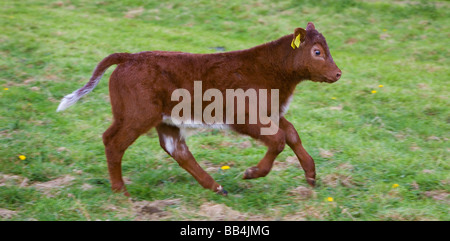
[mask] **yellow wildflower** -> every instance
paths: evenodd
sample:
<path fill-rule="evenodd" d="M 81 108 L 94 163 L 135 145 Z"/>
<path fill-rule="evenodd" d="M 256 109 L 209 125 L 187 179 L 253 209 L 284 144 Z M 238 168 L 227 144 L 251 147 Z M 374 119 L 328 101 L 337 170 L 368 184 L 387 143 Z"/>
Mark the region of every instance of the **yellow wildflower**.
<path fill-rule="evenodd" d="M 399 187 L 399 184 L 394 184 L 393 183 L 392 188 L 396 188 Z"/>
<path fill-rule="evenodd" d="M 226 170 L 230 169 L 230 166 L 222 166 L 221 168 L 222 170 Z"/>
<path fill-rule="evenodd" d="M 371 93 L 374 94 L 378 92 L 376 90 L 372 90 Z"/>
<path fill-rule="evenodd" d="M 25 160 L 26 158 L 26 156 L 24 155 L 19 155 L 19 159 L 21 160 Z"/>
<path fill-rule="evenodd" d="M 4 90 L 9 90 L 9 88 L 4 88 Z"/>
<path fill-rule="evenodd" d="M 338 98 L 334 97 L 331 97 L 331 99 L 336 100 Z"/>
<path fill-rule="evenodd" d="M 327 200 L 329 202 L 333 202 L 335 200 L 331 197 L 328 197 Z"/>
<path fill-rule="evenodd" d="M 381 88 L 385 86 L 383 85 L 379 85 L 380 86 L 377 86 Z"/>

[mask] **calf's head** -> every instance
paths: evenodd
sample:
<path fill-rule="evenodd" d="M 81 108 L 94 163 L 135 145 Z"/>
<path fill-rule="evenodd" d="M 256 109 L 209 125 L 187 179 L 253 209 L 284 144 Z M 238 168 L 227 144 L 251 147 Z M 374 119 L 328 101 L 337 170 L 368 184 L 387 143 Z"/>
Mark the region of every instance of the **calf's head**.
<path fill-rule="evenodd" d="M 310 22 L 307 26 L 306 29 L 300 28 L 295 29 L 291 46 L 292 46 L 294 53 L 293 64 L 294 72 L 296 72 L 300 75 L 316 82 L 325 82 L 332 83 L 337 81 L 341 77 L 342 73 L 333 60 L 324 36 L 316 30 L 314 24 Z"/>

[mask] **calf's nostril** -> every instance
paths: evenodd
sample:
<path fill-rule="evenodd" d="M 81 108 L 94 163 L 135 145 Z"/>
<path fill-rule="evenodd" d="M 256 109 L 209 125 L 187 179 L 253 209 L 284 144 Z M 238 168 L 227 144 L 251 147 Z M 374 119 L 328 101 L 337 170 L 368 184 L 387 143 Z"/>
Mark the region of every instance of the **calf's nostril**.
<path fill-rule="evenodd" d="M 336 75 L 336 78 L 339 79 L 340 78 L 342 73 L 340 72 L 339 71 Z"/>

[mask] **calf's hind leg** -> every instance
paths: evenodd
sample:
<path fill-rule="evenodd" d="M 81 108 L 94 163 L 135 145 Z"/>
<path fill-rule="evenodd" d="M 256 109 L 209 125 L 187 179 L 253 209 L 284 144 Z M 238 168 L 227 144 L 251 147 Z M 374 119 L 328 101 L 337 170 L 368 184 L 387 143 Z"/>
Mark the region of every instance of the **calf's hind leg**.
<path fill-rule="evenodd" d="M 112 125 L 107 129 L 103 135 L 103 140 L 105 147 L 105 151 L 107 159 L 108 169 L 110 177 L 112 190 L 116 192 L 123 192 L 127 196 L 129 196 L 124 183 L 122 176 L 121 164 L 124 153 L 127 148 L 141 135 L 148 131 L 157 121 L 140 122 L 135 120 L 131 121 L 126 121 L 120 122 L 115 120 Z"/>
<path fill-rule="evenodd" d="M 219 194 L 226 196 L 227 192 L 207 173 L 202 169 L 196 161 L 189 149 L 184 139 L 180 134 L 180 130 L 178 127 L 165 124 L 161 123 L 156 127 L 159 137 L 160 144 L 163 149 L 171 156 L 177 161 L 180 166 L 191 174 L 203 187 L 211 190 Z"/>

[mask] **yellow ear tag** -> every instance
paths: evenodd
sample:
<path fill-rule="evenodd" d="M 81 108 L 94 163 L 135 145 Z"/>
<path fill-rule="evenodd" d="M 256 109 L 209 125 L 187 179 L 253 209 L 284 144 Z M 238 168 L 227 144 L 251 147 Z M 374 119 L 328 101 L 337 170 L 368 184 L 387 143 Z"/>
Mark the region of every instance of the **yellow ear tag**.
<path fill-rule="evenodd" d="M 295 39 L 295 41 L 294 39 L 291 43 L 291 46 L 294 50 L 297 46 L 297 48 L 299 47 L 301 42 L 300 39 L 301 35 L 299 34 L 298 34 Z"/>
<path fill-rule="evenodd" d="M 301 42 L 300 43 L 300 39 L 301 35 L 299 34 L 298 34 L 294 42 L 295 46 L 298 48 Z"/>

